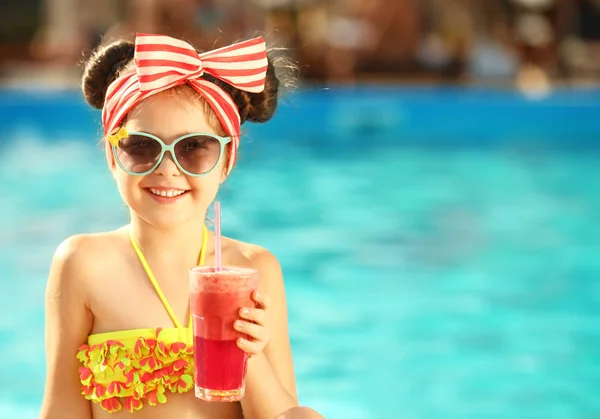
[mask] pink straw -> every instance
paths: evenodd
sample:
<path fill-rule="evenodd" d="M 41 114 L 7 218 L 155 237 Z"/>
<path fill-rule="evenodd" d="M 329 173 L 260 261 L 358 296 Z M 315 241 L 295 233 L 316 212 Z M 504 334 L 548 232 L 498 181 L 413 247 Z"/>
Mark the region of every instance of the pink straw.
<path fill-rule="evenodd" d="M 216 271 L 221 271 L 222 267 L 222 260 L 221 237 L 221 209 L 220 202 L 216 201 L 214 203 L 214 236 L 215 258 L 215 263 Z"/>

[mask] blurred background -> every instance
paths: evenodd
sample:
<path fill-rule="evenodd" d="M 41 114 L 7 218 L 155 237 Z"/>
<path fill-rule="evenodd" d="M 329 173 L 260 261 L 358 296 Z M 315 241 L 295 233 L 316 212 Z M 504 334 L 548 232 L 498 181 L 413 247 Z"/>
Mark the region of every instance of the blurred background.
<path fill-rule="evenodd" d="M 117 38 L 133 38 L 135 32 L 166 33 L 189 40 L 200 49 L 209 49 L 260 33 L 268 39 L 271 46 L 287 48 L 286 54 L 300 63 L 301 77 L 306 82 L 326 82 L 345 83 L 359 81 L 429 83 L 433 82 L 502 84 L 508 82 L 543 89 L 554 82 L 593 82 L 598 74 L 600 27 L 600 2 L 593 0 L 237 0 L 108 0 L 101 2 L 90 0 L 2 0 L 0 62 L 4 79 L 27 83 L 31 77 L 48 81 L 76 81 L 79 76 L 78 62 L 96 45 Z"/>
<path fill-rule="evenodd" d="M 286 279 L 292 339 L 300 400 L 331 419 L 432 419 L 436 418 L 589 419 L 600 417 L 600 182 L 600 0 L 104 0 L 0 0 L 0 185 L 0 314 L 0 418 L 31 418 L 38 416 L 44 385 L 44 287 L 55 246 L 71 234 L 113 229 L 127 222 L 128 215 L 107 169 L 100 141 L 100 114 L 86 106 L 79 90 L 82 61 L 96 45 L 120 38 L 133 38 L 136 31 L 182 37 L 204 50 L 259 34 L 297 63 L 295 88 L 284 95 L 276 118 L 262 126 L 246 126 L 238 167 L 221 191 L 224 231 L 231 236 L 266 246 L 280 258 Z"/>

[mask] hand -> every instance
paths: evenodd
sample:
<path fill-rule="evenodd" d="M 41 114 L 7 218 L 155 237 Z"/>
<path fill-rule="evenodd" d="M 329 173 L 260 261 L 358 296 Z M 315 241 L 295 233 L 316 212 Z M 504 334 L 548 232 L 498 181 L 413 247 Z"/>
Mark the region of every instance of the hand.
<path fill-rule="evenodd" d="M 250 356 L 256 355 L 261 353 L 271 339 L 271 331 L 267 311 L 270 304 L 270 298 L 256 291 L 252 292 L 252 299 L 256 304 L 256 308 L 246 307 L 240 309 L 240 317 L 246 320 L 238 320 L 234 322 L 234 328 L 238 331 L 246 335 L 248 339 L 242 338 L 237 338 L 237 346 Z"/>

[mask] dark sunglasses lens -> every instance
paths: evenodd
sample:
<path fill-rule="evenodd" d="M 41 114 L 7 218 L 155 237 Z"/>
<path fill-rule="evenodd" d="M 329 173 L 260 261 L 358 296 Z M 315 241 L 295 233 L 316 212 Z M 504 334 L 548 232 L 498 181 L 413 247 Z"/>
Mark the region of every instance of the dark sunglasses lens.
<path fill-rule="evenodd" d="M 127 137 L 120 140 L 116 151 L 117 157 L 121 165 L 127 170 L 133 173 L 143 173 L 151 169 L 156 163 L 160 155 L 162 148 L 160 143 L 151 137 L 135 134 Z"/>
<path fill-rule="evenodd" d="M 208 172 L 215 167 L 219 159 L 221 151 L 221 145 L 218 139 L 207 135 L 195 135 L 183 139 L 176 144 L 174 149 L 177 160 L 183 169 L 192 174 L 203 174 Z"/>

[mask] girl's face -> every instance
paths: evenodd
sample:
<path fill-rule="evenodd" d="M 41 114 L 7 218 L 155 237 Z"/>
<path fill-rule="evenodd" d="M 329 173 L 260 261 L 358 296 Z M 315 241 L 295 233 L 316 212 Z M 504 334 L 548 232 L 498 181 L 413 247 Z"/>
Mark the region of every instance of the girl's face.
<path fill-rule="evenodd" d="M 198 177 L 189 176 L 180 171 L 169 152 L 165 153 L 163 159 L 154 171 L 144 176 L 131 175 L 121 169 L 115 160 L 111 148 L 107 146 L 107 159 L 122 198 L 129 207 L 132 217 L 137 217 L 149 224 L 162 229 L 179 227 L 189 222 L 203 222 L 209 205 L 215 198 L 221 183 L 225 180 L 226 152 L 224 151 L 216 167 L 208 174 Z M 130 112 L 124 125 L 128 132 L 136 131 L 151 134 L 159 138 L 168 145 L 181 136 L 192 133 L 209 133 L 220 135 L 209 122 L 205 109 L 205 105 L 191 90 L 183 89 L 175 93 L 171 91 L 162 92 L 148 98 Z"/>

